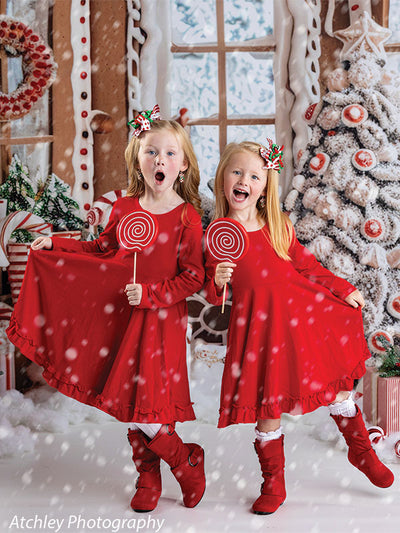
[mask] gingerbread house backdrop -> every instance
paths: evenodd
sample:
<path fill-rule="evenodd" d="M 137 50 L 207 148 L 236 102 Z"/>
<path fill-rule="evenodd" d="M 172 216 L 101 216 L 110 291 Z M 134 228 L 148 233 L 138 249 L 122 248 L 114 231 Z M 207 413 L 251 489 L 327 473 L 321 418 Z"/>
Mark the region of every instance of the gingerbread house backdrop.
<path fill-rule="evenodd" d="M 60 192 L 69 223 L 73 222 L 67 196 L 76 202 L 74 215 L 81 219 L 84 238 L 92 238 L 105 222 L 113 201 L 124 192 L 127 182 L 124 152 L 130 133 L 127 123 L 138 110 L 150 108 L 157 102 L 164 117 L 175 117 L 188 128 L 200 163 L 203 205 L 209 217 L 212 210 L 212 182 L 220 152 L 227 142 L 249 138 L 263 142 L 269 136 L 285 147 L 285 166 L 281 179 L 282 202 L 288 197 L 287 208 L 300 223 L 317 202 L 304 185 L 310 162 L 318 154 L 328 152 L 323 148 L 324 138 L 332 138 L 340 123 L 322 126 L 317 119 L 328 104 L 322 102 L 327 92 L 344 94 L 349 87 L 342 80 L 346 59 L 341 55 L 344 48 L 363 46 L 390 78 L 388 84 L 396 85 L 396 73 L 400 68 L 400 0 L 261 0 L 256 2 L 243 0 L 0 0 L 0 50 L 1 72 L 0 114 L 0 155 L 3 186 L 12 175 L 14 188 L 3 187 L 0 196 L 8 201 L 2 212 L 2 234 L 3 272 L 2 302 L 12 307 L 10 296 L 10 245 L 13 240 L 11 230 L 50 232 L 48 221 L 36 204 L 47 185 Z M 393 176 L 391 201 L 378 208 L 391 218 L 391 233 L 387 241 L 377 243 L 393 260 L 365 266 L 380 273 L 369 281 L 382 287 L 376 306 L 383 316 L 367 330 L 376 353 L 385 350 L 376 337 L 382 332 L 392 344 L 400 336 L 397 250 L 399 246 L 398 220 L 399 192 L 397 174 L 385 173 Z M 189 300 L 194 339 L 224 345 L 228 315 L 208 306 L 199 294 Z M 211 353 L 200 352 L 209 366 L 222 360 L 224 354 L 215 347 Z M 389 142 L 396 147 L 391 163 L 398 165 L 397 132 L 390 131 Z M 29 221 L 13 214 L 21 210 L 30 214 Z M 17 192 L 21 203 L 13 207 L 11 196 Z M 339 239 L 325 256 L 330 257 L 339 247 Z M 334 101 L 331 106 L 344 108 L 351 103 Z M 54 175 L 70 188 L 70 193 L 55 179 L 48 181 Z M 323 180 L 323 172 L 316 171 L 314 181 Z M 15 182 L 23 179 L 23 188 L 15 188 Z M 365 12 L 368 23 L 358 23 Z M 23 381 L 19 362 L 16 375 Z M 354 261 L 357 254 L 351 250 L 347 253 Z M 398 106 L 397 96 L 393 96 L 393 107 Z M 361 176 L 365 169 L 357 169 L 356 175 Z M 319 230 L 318 220 L 310 224 Z"/>

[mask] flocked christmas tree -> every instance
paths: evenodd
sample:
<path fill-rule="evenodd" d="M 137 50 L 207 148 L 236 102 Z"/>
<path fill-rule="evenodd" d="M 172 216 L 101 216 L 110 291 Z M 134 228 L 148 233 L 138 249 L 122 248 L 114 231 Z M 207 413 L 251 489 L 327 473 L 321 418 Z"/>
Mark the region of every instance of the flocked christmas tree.
<path fill-rule="evenodd" d="M 380 334 L 391 344 L 397 342 L 400 335 L 400 91 L 400 81 L 386 69 L 383 42 L 388 39 L 390 31 L 376 24 L 366 12 L 349 27 L 334 34 L 345 43 L 341 57 L 343 66 L 332 72 L 328 80 L 328 91 L 320 104 L 309 108 L 308 113 L 314 120 L 310 142 L 299 159 L 291 190 L 285 201 L 285 208 L 291 212 L 298 238 L 314 253 L 319 261 L 337 275 L 347 279 L 363 293 L 366 303 L 363 313 L 365 329 L 371 351 L 375 354 L 385 354 Z"/>
<path fill-rule="evenodd" d="M 40 176 L 35 179 L 30 176 L 28 169 L 20 160 L 18 156 L 14 155 L 11 162 L 7 179 L 0 187 L 0 198 L 7 199 L 7 214 L 17 211 L 27 211 L 37 215 L 53 226 L 53 231 L 74 230 L 82 229 L 84 222 L 79 216 L 79 207 L 76 201 L 71 198 L 69 186 L 53 174 L 43 181 Z M 12 233 L 12 239 L 16 242 L 31 242 L 35 237 L 25 229 L 18 229 Z"/>
<path fill-rule="evenodd" d="M 76 201 L 71 198 L 69 186 L 62 181 L 53 173 L 43 184 L 39 182 L 38 191 L 35 197 L 35 205 L 32 212 L 53 225 L 53 231 L 57 231 L 81 229 L 83 226 L 83 221 L 77 214 L 79 207 Z"/>
<path fill-rule="evenodd" d="M 18 156 L 14 154 L 9 169 L 9 174 L 6 181 L 0 186 L 0 198 L 3 198 L 7 200 L 7 214 L 18 210 L 31 211 L 35 203 L 34 199 L 35 193 L 29 178 L 29 172 L 26 166 L 22 164 Z"/>

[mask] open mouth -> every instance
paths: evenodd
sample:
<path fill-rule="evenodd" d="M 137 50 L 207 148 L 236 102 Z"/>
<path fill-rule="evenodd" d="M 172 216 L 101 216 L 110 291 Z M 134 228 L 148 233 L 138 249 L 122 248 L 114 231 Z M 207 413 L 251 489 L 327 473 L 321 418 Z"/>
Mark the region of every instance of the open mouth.
<path fill-rule="evenodd" d="M 243 190 L 242 190 L 235 188 L 234 190 L 233 188 L 233 193 L 236 199 L 241 200 L 246 200 L 249 195 L 249 193 Z"/>
<path fill-rule="evenodd" d="M 157 183 L 162 183 L 164 181 L 165 177 L 164 173 L 162 172 L 157 172 L 155 175 L 155 179 Z"/>

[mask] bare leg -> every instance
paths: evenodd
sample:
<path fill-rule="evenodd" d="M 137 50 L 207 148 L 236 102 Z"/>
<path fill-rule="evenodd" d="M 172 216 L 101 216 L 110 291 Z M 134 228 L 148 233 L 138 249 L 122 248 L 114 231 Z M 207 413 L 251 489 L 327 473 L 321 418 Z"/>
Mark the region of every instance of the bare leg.
<path fill-rule="evenodd" d="M 275 431 L 280 428 L 281 423 L 281 419 L 279 418 L 277 419 L 258 419 L 256 428 L 257 426 L 258 431 L 266 433 L 273 431 Z"/>

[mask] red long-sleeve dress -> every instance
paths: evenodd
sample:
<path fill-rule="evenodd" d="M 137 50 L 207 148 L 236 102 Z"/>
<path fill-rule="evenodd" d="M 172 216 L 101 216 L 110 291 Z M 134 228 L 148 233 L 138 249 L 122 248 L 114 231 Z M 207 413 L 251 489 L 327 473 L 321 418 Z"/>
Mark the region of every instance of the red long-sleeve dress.
<path fill-rule="evenodd" d="M 361 310 L 353 308 L 342 300 L 356 289 L 345 280 L 334 275 L 320 264 L 312 254 L 295 239 L 288 251 L 292 261 L 286 261 L 278 257 L 268 239 L 266 226 L 261 230 L 249 232 L 249 249 L 246 256 L 238 261 L 232 277 L 232 305 L 228 332 L 227 351 L 221 390 L 219 427 L 240 423 L 252 423 L 259 419 L 279 418 L 282 413 L 305 413 L 332 402 L 338 391 L 352 389 L 355 380 L 365 374 L 365 361 L 370 355 L 364 336 Z M 216 261 L 207 253 L 207 279 L 205 288 L 208 300 L 215 305 L 221 304 L 221 291 L 217 290 L 214 280 Z"/>
<path fill-rule="evenodd" d="M 129 304 L 123 288 L 133 279 L 133 253 L 119 246 L 116 236 L 116 228 L 120 219 L 130 212 L 142 209 L 137 198 L 125 197 L 115 203 L 107 226 L 99 238 L 91 243 L 61 238 L 53 238 L 53 251 L 42 250 L 33 251 L 30 255 L 20 296 L 7 331 L 10 340 L 29 358 L 45 368 L 43 375 L 47 382 L 61 392 L 84 403 L 95 406 L 122 421 L 170 423 L 176 421 L 191 420 L 195 418 L 190 397 L 186 361 L 186 344 L 187 308 L 185 298 L 200 289 L 204 282 L 201 219 L 191 204 L 182 204 L 166 214 L 155 215 L 160 230 L 154 244 L 137 255 L 137 283 L 142 283 L 143 293 L 141 303 L 133 308 Z"/>

